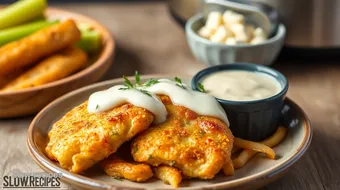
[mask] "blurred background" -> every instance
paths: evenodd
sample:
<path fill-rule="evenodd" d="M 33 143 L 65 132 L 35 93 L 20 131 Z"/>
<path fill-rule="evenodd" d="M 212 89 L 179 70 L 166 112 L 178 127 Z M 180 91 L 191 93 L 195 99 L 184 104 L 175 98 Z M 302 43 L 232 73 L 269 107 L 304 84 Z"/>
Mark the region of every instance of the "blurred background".
<path fill-rule="evenodd" d="M 86 2 L 135 2 L 152 1 L 163 1 L 161 0 L 50 0 L 48 1 L 52 3 L 56 3 L 60 2 L 61 3 L 70 2 L 74 3 L 73 2 L 79 3 Z M 7 4 L 15 2 L 17 0 L 0 0 L 0 3 L 5 4 Z"/>

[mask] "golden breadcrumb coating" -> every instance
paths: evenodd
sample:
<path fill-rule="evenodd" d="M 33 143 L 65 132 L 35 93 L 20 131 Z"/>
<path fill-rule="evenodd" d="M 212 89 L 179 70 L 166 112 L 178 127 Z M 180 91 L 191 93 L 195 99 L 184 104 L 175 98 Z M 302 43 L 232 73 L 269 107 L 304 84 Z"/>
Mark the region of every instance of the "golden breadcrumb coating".
<path fill-rule="evenodd" d="M 149 179 L 153 176 L 153 173 L 151 168 L 148 164 L 142 163 L 130 163 L 119 158 L 116 156 L 112 155 L 107 159 L 100 162 L 101 169 L 102 167 L 105 172 L 105 173 L 109 175 L 109 176 L 123 178 L 127 179 L 131 181 L 139 182 L 143 182 Z"/>
<path fill-rule="evenodd" d="M 164 183 L 172 185 L 175 188 L 177 188 L 181 182 L 182 180 L 182 176 L 180 171 L 176 168 L 169 166 L 162 165 L 154 168 L 154 173 L 155 177 L 163 181 Z"/>
<path fill-rule="evenodd" d="M 47 154 L 50 159 L 58 161 L 62 167 L 75 173 L 82 172 L 94 164 L 104 159 L 116 151 L 120 145 L 129 140 L 137 134 L 147 129 L 154 119 L 154 115 L 150 112 L 143 108 L 136 107 L 131 104 L 125 104 L 105 112 L 97 113 L 89 113 L 87 109 L 87 102 L 86 102 L 74 108 L 58 121 L 54 124 L 48 135 L 49 137 L 49 141 L 46 150 Z"/>
<path fill-rule="evenodd" d="M 166 165 L 172 166 L 181 170 L 182 174 L 186 177 L 205 179 L 212 179 L 222 168 L 226 163 L 230 161 L 231 151 L 233 147 L 233 142 L 234 138 L 230 130 L 226 124 L 219 119 L 213 117 L 196 115 L 196 113 L 182 106 L 178 106 L 173 104 L 168 96 L 159 96 L 166 107 L 169 114 L 166 122 L 159 125 L 152 126 L 147 130 L 136 137 L 133 141 L 131 147 L 131 152 L 135 161 L 140 162 L 145 162 L 153 166 Z"/>

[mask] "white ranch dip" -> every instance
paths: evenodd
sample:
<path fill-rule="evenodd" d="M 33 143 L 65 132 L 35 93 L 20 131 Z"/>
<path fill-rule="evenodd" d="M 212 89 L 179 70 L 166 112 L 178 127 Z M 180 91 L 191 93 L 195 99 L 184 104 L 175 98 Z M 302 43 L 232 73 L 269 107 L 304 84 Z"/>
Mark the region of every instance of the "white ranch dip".
<path fill-rule="evenodd" d="M 89 97 L 88 106 L 88 111 L 92 113 L 96 113 L 105 111 L 121 105 L 123 103 L 128 102 L 136 106 L 144 108 L 153 113 L 156 116 L 155 123 L 161 123 L 166 120 L 167 112 L 165 107 L 156 95 L 167 95 L 175 105 L 183 106 L 195 112 L 200 115 L 212 116 L 220 119 L 226 123 L 229 127 L 229 122 L 226 113 L 214 97 L 208 94 L 191 90 L 188 86 L 184 85 L 185 89 L 177 85 L 176 82 L 166 79 L 158 79 L 159 83 L 152 85 L 149 87 L 141 87 L 141 89 L 145 90 L 152 96 L 149 96 L 137 89 L 120 90 L 118 89 L 126 87 L 122 85 L 115 86 L 107 90 L 96 92 Z"/>
<path fill-rule="evenodd" d="M 277 80 L 273 77 L 269 75 L 264 73 L 244 71 L 219 71 L 211 74 L 205 77 L 202 82 L 205 88 L 206 92 L 220 99 L 235 101 L 249 101 L 262 99 L 267 98 L 273 96 L 277 94 L 282 90 L 281 86 Z"/>
<path fill-rule="evenodd" d="M 138 107 L 141 107 L 147 109 L 155 115 L 155 123 L 160 123 L 166 121 L 167 111 L 163 103 L 159 100 L 157 96 L 149 96 L 136 89 L 123 90 L 119 90 L 120 88 L 124 88 L 124 85 L 118 85 L 112 87 L 107 90 L 96 92 L 92 94 L 89 98 L 88 105 L 88 111 L 91 113 L 96 113 L 106 111 L 122 104 L 128 102 Z"/>

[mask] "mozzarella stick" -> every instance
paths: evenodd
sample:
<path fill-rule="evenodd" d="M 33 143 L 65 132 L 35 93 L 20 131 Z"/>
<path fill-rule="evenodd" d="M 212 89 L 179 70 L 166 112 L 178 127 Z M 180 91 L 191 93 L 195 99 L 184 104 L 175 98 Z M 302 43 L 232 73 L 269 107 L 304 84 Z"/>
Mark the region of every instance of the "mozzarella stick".
<path fill-rule="evenodd" d="M 21 75 L 16 79 L 5 86 L 1 91 L 10 91 L 33 87 L 37 86 L 51 82 L 64 78 L 81 69 L 86 64 L 87 56 L 81 49 L 74 47 L 70 47 L 65 49 L 60 52 L 53 55 L 45 59 L 32 68 L 27 71 Z"/>
<path fill-rule="evenodd" d="M 0 76 L 3 76 L 14 71 L 19 69 L 30 65 L 36 62 L 42 58 L 52 54 L 74 44 L 76 42 L 80 40 L 81 36 L 80 32 L 77 27 L 74 21 L 69 19 L 59 24 L 54 25 L 50 27 L 45 28 L 34 33 L 26 37 L 16 41 L 7 44 L 0 48 Z"/>

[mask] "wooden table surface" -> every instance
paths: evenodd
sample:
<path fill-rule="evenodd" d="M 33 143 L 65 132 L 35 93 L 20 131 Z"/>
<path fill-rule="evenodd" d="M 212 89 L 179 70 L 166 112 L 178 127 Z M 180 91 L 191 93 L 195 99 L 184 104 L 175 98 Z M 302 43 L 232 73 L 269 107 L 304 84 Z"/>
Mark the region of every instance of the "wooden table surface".
<path fill-rule="evenodd" d="M 273 66 L 281 71 L 288 77 L 290 85 L 288 96 L 298 103 L 306 112 L 310 118 L 314 132 L 313 140 L 308 151 L 292 168 L 284 177 L 264 188 L 272 190 L 299 190 L 304 189 L 308 190 L 319 189 L 336 190 L 340 189 L 340 65 L 340 61 L 305 61 L 281 59 Z M 125 4 L 116 4 L 101 3 L 56 5 L 58 7 L 85 14 L 96 19 L 108 27 L 117 41 L 118 48 L 114 65 L 102 80 L 120 77 L 123 74 L 129 75 L 138 69 L 142 74 L 169 73 L 194 74 L 205 66 L 194 59 L 187 45 L 183 29 L 172 20 L 164 3 L 153 3 L 137 4 L 133 3 Z M 0 177 L 9 173 L 13 168 L 24 172 L 35 171 L 42 171 L 31 158 L 26 147 L 26 129 L 34 116 L 23 118 L 0 120 Z M 63 184 L 63 188 L 68 189 L 67 185 Z"/>

